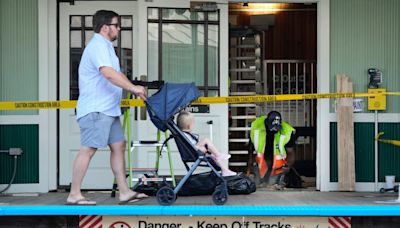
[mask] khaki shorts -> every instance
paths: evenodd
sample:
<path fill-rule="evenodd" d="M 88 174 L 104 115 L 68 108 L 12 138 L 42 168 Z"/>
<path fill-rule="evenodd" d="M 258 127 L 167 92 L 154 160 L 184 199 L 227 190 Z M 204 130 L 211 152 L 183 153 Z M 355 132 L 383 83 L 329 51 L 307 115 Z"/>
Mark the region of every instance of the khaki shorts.
<path fill-rule="evenodd" d="M 116 142 L 125 141 L 123 130 L 120 122 L 119 117 L 111 117 L 99 112 L 92 112 L 78 119 L 78 123 L 80 127 L 80 137 L 81 145 L 94 148 L 103 148 Z"/>

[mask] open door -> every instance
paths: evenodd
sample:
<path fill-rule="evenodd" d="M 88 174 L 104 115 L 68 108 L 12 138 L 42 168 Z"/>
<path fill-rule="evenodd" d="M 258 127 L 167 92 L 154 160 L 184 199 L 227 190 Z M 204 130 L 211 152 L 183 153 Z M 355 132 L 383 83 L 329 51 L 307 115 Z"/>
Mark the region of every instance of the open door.
<path fill-rule="evenodd" d="M 134 18 L 137 8 L 137 1 L 76 1 L 73 6 L 66 2 L 60 3 L 59 45 L 60 51 L 60 79 L 59 88 L 61 100 L 77 100 L 79 95 L 78 84 L 78 68 L 81 56 L 86 45 L 90 40 L 93 35 L 92 20 L 92 16 L 97 10 L 104 9 L 116 11 L 120 16 L 121 29 L 119 39 L 113 42 L 121 63 L 121 69 L 129 78 L 132 74 L 132 58 L 135 53 L 133 41 L 135 32 L 133 30 L 137 27 L 137 23 Z M 75 109 L 61 109 L 59 116 L 60 145 L 59 164 L 59 185 L 64 186 L 70 185 L 73 162 L 80 146 L 79 127 L 76 121 L 76 116 Z M 110 166 L 110 152 L 108 148 L 104 148 L 98 150 L 91 162 L 86 176 L 82 185 L 82 189 L 110 189 L 113 182 L 113 175 Z"/>
<path fill-rule="evenodd" d="M 271 95 L 317 93 L 317 3 L 256 3 L 248 2 L 246 3 L 229 3 L 229 39 L 230 47 L 229 52 L 230 68 L 229 72 L 230 82 L 230 95 L 247 95 L 266 94 Z M 308 186 L 315 186 L 316 168 L 316 146 L 317 100 L 301 100 L 299 101 L 281 101 L 261 103 L 237 104 L 230 104 L 229 150 L 235 160 L 230 163 L 230 167 L 244 172 L 258 174 L 253 170 L 254 154 L 248 152 L 248 144 L 250 136 L 250 124 L 257 117 L 268 114 L 272 110 L 279 111 L 282 115 L 283 119 L 296 128 L 297 141 L 296 146 L 296 160 L 295 167 L 301 175 L 305 177 Z"/>

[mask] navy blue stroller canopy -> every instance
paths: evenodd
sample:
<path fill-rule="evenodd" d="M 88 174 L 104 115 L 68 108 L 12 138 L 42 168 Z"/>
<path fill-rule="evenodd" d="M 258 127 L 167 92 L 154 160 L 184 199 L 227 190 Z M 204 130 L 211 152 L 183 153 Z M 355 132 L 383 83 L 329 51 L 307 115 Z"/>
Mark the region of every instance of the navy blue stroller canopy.
<path fill-rule="evenodd" d="M 149 114 L 151 120 L 157 128 L 163 131 L 167 130 L 166 122 L 170 119 L 177 113 L 188 105 L 200 96 L 200 92 L 194 83 L 165 83 L 158 92 L 149 97 L 146 102 L 147 104 L 147 110 Z"/>

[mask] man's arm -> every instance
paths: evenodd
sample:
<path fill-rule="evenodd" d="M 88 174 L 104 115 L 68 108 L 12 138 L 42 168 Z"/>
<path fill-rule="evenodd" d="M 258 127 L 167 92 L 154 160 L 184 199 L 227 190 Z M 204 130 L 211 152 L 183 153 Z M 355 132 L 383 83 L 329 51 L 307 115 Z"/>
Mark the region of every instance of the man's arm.
<path fill-rule="evenodd" d="M 254 154 L 255 153 L 253 153 L 255 149 L 250 137 L 249 136 L 248 151 L 248 155 L 247 166 L 247 170 L 246 172 L 249 176 L 249 174 L 253 173 Z"/>
<path fill-rule="evenodd" d="M 133 93 L 138 96 L 144 100 L 146 100 L 146 96 L 147 97 L 145 88 L 143 86 L 137 85 L 132 84 L 126 76 L 122 73 L 115 71 L 112 67 L 104 66 L 105 67 L 100 67 L 100 71 L 104 76 L 108 80 L 113 84 L 124 89 Z"/>
<path fill-rule="evenodd" d="M 288 143 L 285 146 L 287 157 L 286 159 L 288 167 L 292 167 L 294 164 L 296 159 L 295 158 L 295 148 L 294 150 L 295 144 L 295 134 L 292 134 L 290 139 Z"/>
<path fill-rule="evenodd" d="M 287 164 L 290 168 L 291 167 L 294 165 L 295 161 L 295 152 L 294 147 L 288 147 L 286 148 L 287 158 Z"/>

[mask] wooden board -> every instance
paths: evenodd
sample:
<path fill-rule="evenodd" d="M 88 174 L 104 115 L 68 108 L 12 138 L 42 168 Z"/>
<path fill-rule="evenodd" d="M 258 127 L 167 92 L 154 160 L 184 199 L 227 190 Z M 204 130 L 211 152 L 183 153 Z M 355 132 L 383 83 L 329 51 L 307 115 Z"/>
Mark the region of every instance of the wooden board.
<path fill-rule="evenodd" d="M 341 98 L 337 100 L 337 122 L 338 128 L 337 132 L 338 144 L 338 187 L 339 191 L 355 191 L 355 161 L 354 138 L 353 106 L 353 98 Z M 337 93 L 349 93 L 353 92 L 353 84 L 351 80 L 348 76 L 342 74 L 337 76 Z"/>

